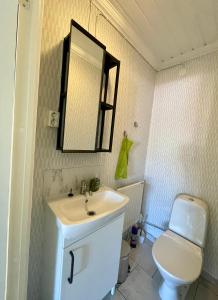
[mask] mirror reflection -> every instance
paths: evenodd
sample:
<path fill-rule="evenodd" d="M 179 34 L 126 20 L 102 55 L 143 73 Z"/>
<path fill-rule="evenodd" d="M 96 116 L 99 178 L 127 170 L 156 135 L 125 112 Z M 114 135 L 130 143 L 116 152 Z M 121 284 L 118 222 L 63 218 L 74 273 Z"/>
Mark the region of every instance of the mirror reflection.
<path fill-rule="evenodd" d="M 63 150 L 81 150 L 94 151 L 96 146 L 96 137 L 97 127 L 99 108 L 99 104 L 101 84 L 103 63 L 104 53 L 104 49 L 97 44 L 85 35 L 79 30 L 73 26 L 71 28 L 69 56 L 68 86 L 67 91 L 66 111 L 65 120 L 65 125 L 63 145 Z"/>

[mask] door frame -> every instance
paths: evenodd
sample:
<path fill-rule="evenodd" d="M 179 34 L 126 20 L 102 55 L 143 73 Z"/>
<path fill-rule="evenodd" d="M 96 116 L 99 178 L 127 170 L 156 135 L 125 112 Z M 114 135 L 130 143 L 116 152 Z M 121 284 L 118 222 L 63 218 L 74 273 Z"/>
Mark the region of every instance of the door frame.
<path fill-rule="evenodd" d="M 8 230 L 10 210 L 11 184 L 12 160 L 13 127 L 14 117 L 14 107 L 15 97 L 14 93 L 15 87 L 15 68 L 16 38 L 17 24 L 18 0 L 14 0 L 10 1 L 0 1 L 0 17 L 1 21 L 0 32 L 0 38 L 1 42 L 0 51 L 0 135 L 1 139 L 0 154 L 0 299 L 5 299 L 6 297 L 7 276 L 8 250 L 8 242 L 9 234 Z"/>
<path fill-rule="evenodd" d="M 27 300 L 28 272 L 30 237 L 31 219 L 32 199 L 34 164 L 35 142 L 37 115 L 39 75 L 43 14 L 44 0 L 19 0 L 19 5 L 17 35 L 16 61 L 15 82 L 15 97 L 14 116 L 13 137 L 11 187 L 9 229 L 8 252 L 8 264 L 6 300 Z"/>

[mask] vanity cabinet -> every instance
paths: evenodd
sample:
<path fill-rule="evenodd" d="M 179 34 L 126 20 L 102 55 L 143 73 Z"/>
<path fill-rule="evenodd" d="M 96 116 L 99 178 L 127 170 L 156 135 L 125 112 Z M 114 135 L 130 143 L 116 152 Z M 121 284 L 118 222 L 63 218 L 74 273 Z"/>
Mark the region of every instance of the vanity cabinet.
<path fill-rule="evenodd" d="M 44 268 L 43 275 L 43 300 L 102 300 L 107 293 L 114 287 L 117 281 L 118 274 L 122 234 L 124 215 L 123 213 L 119 216 L 112 220 L 104 226 L 86 236 L 82 236 L 80 240 L 76 241 L 71 237 L 65 238 L 60 230 L 54 217 L 50 211 L 47 211 L 46 222 L 44 260 L 43 264 Z"/>

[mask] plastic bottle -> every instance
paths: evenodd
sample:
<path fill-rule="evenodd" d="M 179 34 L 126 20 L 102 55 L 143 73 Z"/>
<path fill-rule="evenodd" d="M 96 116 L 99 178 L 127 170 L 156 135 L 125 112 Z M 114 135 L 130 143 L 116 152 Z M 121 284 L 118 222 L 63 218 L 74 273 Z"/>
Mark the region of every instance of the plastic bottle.
<path fill-rule="evenodd" d="M 138 240 L 138 227 L 135 223 L 135 225 L 133 225 L 131 231 L 131 235 L 130 244 L 131 248 L 136 248 Z"/>

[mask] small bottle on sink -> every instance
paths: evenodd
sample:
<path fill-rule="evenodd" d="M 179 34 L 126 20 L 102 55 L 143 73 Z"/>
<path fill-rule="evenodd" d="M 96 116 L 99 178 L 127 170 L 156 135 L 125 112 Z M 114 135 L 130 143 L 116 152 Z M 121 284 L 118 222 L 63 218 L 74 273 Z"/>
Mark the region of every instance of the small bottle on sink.
<path fill-rule="evenodd" d="M 89 188 L 91 192 L 95 192 L 99 190 L 100 186 L 100 179 L 96 177 L 90 180 L 90 186 Z"/>

